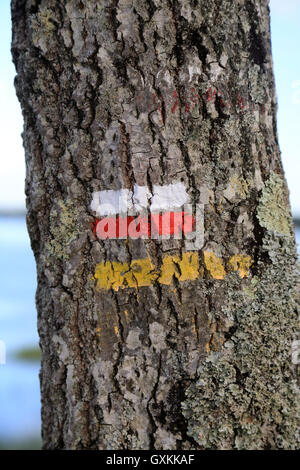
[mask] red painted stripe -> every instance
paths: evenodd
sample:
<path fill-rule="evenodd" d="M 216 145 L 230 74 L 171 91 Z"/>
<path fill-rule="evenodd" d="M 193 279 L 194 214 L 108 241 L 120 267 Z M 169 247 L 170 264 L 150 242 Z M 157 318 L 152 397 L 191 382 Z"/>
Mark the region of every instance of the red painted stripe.
<path fill-rule="evenodd" d="M 104 217 L 96 220 L 92 231 L 101 239 L 132 238 L 141 238 L 146 236 L 151 238 L 151 225 L 152 227 L 152 236 L 153 233 L 161 235 L 171 235 L 178 234 L 182 231 L 184 234 L 193 232 L 195 229 L 195 220 L 193 216 L 186 212 L 168 212 L 161 214 L 151 214 L 143 217 L 139 216 L 131 216 L 123 217 L 119 216 L 113 217 Z"/>

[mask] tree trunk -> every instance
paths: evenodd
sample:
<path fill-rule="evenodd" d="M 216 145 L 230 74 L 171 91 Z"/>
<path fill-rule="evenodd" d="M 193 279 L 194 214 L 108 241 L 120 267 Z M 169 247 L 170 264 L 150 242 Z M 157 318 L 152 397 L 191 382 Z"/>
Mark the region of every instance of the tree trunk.
<path fill-rule="evenodd" d="M 26 165 L 27 224 L 37 264 L 38 286 L 36 298 L 41 351 L 42 435 L 45 449 L 294 449 L 300 447 L 298 378 L 299 330 L 296 289 L 298 279 L 296 250 L 287 189 L 282 168 L 276 130 L 276 102 L 271 55 L 268 0 L 25 0 L 12 0 L 13 41 L 12 52 L 17 71 L 16 90 L 23 109 Z M 186 239 L 137 238 L 117 239 L 97 237 L 97 199 L 124 191 L 134 198 L 138 187 L 145 191 L 152 205 L 157 191 L 171 191 L 171 204 L 184 193 L 194 208 L 204 206 L 204 245 L 187 250 Z"/>

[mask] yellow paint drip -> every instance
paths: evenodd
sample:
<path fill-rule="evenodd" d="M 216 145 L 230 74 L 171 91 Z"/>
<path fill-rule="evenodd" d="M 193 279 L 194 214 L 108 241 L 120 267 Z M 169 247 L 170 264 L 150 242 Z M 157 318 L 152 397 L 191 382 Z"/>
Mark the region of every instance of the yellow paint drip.
<path fill-rule="evenodd" d="M 117 291 L 121 288 L 136 288 L 150 286 L 156 281 L 164 285 L 172 285 L 174 277 L 180 282 L 189 281 L 193 281 L 204 275 L 204 267 L 200 266 L 198 252 L 186 252 L 181 255 L 165 255 L 162 260 L 162 263 L 159 269 L 155 269 L 150 258 L 138 259 L 134 260 L 130 263 L 108 262 L 101 263 L 96 266 L 94 278 L 97 282 L 97 288 L 100 290 L 107 290 L 112 289 Z M 211 278 L 221 280 L 225 278 L 226 273 L 222 259 L 218 257 L 212 252 L 205 251 L 203 254 L 204 258 L 204 265 Z M 247 275 L 252 262 L 250 256 L 244 255 L 234 255 L 227 263 L 229 272 L 236 271 L 242 279 Z"/>
<path fill-rule="evenodd" d="M 249 270 L 252 264 L 252 260 L 250 256 L 241 254 L 237 254 L 233 256 L 229 259 L 228 266 L 229 271 L 233 271 L 238 272 L 238 273 L 242 279 L 243 278 L 247 276 L 249 272 Z"/>
<path fill-rule="evenodd" d="M 129 318 L 128 310 L 126 310 L 125 308 L 124 314 L 125 314 L 126 321 L 128 324 Z"/>

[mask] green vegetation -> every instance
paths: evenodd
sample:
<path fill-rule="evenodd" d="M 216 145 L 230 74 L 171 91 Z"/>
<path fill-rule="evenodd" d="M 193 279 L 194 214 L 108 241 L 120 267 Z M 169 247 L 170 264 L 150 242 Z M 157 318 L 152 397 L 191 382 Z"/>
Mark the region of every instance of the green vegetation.
<path fill-rule="evenodd" d="M 42 444 L 42 442 L 39 436 L 35 436 L 28 439 L 20 440 L 16 440 L 0 441 L 0 450 L 41 450 Z"/>
<path fill-rule="evenodd" d="M 19 360 L 31 362 L 39 362 L 41 359 L 41 351 L 39 347 L 37 346 L 38 347 L 32 346 L 34 347 L 29 347 L 21 349 L 15 353 L 14 357 Z"/>

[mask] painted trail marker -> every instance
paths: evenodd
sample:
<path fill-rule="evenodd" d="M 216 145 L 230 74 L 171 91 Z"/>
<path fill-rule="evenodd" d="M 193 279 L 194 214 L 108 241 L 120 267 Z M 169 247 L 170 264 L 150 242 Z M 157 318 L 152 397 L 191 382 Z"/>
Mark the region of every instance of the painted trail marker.
<path fill-rule="evenodd" d="M 185 186 L 181 181 L 176 183 L 160 186 L 154 184 L 150 192 L 149 187 L 135 185 L 133 189 L 105 190 L 94 193 L 91 205 L 91 209 L 96 213 L 97 217 L 94 230 L 99 239 L 124 239 L 129 238 L 136 239 L 140 238 L 167 239 L 174 235 L 175 240 L 185 237 L 186 250 L 198 250 L 202 248 L 204 241 L 204 208 L 202 204 L 198 204 L 194 215 L 193 208 L 190 202 L 190 198 Z"/>

